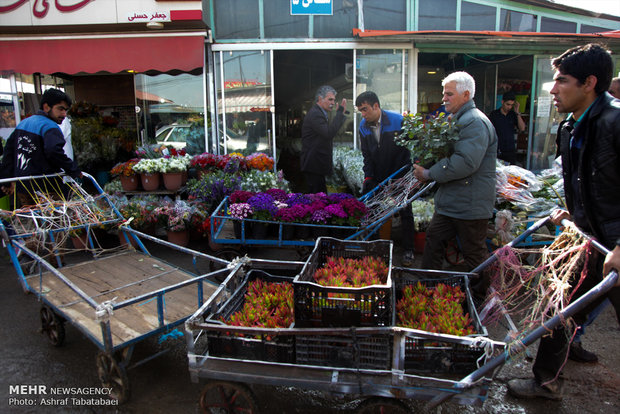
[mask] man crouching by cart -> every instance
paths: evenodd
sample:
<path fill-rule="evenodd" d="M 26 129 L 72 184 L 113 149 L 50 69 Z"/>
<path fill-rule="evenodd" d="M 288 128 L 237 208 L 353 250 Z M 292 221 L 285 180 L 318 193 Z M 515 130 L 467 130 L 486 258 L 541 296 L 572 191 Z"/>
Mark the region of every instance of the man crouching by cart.
<path fill-rule="evenodd" d="M 571 48 L 552 61 L 552 66 L 555 71 L 553 87 L 550 92 L 554 98 L 554 104 L 560 113 L 571 113 L 560 125 L 558 131 L 559 152 L 561 156 L 567 211 L 557 210 L 552 213 L 551 220 L 558 226 L 562 219 L 569 218 L 584 232 L 591 234 L 612 251 L 605 257 L 595 251 L 588 260 L 587 275 L 581 284 L 577 285 L 581 271 L 572 275 L 572 285 L 577 287 L 572 300 L 577 299 L 601 281 L 603 276 L 613 269 L 620 269 L 620 205 L 617 198 L 620 191 L 620 102 L 607 93 L 612 76 L 613 65 L 610 53 L 598 44 L 589 44 L 584 46 Z M 571 334 L 562 325 L 551 333 L 541 338 L 533 369 L 534 379 L 513 379 L 508 382 L 508 390 L 512 395 L 522 398 L 532 398 L 539 397 L 557 400 L 562 399 L 561 369 L 567 357 Z M 581 326 L 586 320 L 587 314 L 606 298 L 602 296 L 573 317 L 576 324 Z M 607 295 L 618 312 L 620 303 L 620 288 L 616 287 Z"/>

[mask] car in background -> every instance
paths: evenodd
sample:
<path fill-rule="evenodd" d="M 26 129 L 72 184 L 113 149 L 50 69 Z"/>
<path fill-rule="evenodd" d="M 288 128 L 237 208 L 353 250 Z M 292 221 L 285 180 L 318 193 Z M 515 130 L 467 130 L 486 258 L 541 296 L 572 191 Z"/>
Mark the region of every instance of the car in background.
<path fill-rule="evenodd" d="M 167 125 L 162 127 L 157 130 L 155 136 L 157 144 L 162 145 L 169 145 L 177 149 L 181 149 L 186 147 L 187 137 L 190 131 L 191 124 L 178 124 L 174 123 L 174 124 Z"/>

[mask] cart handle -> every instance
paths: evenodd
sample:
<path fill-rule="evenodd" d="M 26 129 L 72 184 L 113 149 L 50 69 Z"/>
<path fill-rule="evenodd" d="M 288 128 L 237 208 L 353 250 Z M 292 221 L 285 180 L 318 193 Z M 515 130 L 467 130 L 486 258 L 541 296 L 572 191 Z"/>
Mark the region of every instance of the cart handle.
<path fill-rule="evenodd" d="M 520 342 L 512 341 L 513 348 L 509 345 L 504 353 L 493 358 L 486 364 L 464 378 L 453 386 L 453 390 L 460 391 L 470 388 L 479 380 L 505 362 L 525 350 L 525 348 L 560 325 L 562 321 L 572 316 L 583 309 L 594 300 L 612 289 L 618 280 L 618 271 L 612 270 L 601 282 L 577 300 L 562 310 L 556 315 L 528 334 Z M 427 404 L 427 409 L 432 409 L 453 396 L 455 393 L 440 393 Z"/>
<path fill-rule="evenodd" d="M 545 225 L 550 221 L 550 217 L 548 216 L 541 219 L 536 222 L 525 231 L 503 247 L 512 247 L 518 244 L 524 240 L 536 231 Z M 493 253 L 490 257 L 471 271 L 471 273 L 479 273 L 498 259 L 497 253 Z"/>

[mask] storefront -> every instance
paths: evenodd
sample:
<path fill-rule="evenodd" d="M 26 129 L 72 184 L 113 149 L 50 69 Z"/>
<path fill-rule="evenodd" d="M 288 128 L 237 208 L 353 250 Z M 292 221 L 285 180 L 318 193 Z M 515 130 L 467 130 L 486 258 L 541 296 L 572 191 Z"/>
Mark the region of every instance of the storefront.
<path fill-rule="evenodd" d="M 450 72 L 464 70 L 472 74 L 477 84 L 476 105 L 487 113 L 501 105 L 501 95 L 509 89 L 517 94 L 527 127 L 517 138 L 520 164 L 534 170 L 547 168 L 555 152 L 553 142 L 559 116 L 550 101 L 547 85 L 552 76 L 549 59 L 570 47 L 594 41 L 603 41 L 611 50 L 620 49 L 620 23 L 620 17 L 593 13 L 541 0 L 504 1 L 500 0 L 329 0 L 331 8 L 327 14 L 311 12 L 312 4 L 308 3 L 307 13 L 296 14 L 296 1 L 272 2 L 264 0 L 213 0 L 203 9 L 215 38 L 208 50 L 210 69 L 214 72 L 211 102 L 212 133 L 220 137 L 220 151 L 236 151 L 253 148 L 249 140 L 255 125 L 262 124 L 259 148 L 268 149 L 274 146 L 290 155 L 299 150 L 300 128 L 305 112 L 313 105 L 315 91 L 322 84 L 331 84 L 338 91 L 337 102 L 346 97 L 349 110 L 353 110 L 354 97 L 366 90 L 373 90 L 379 95 L 383 109 L 400 112 L 409 111 L 430 112 L 441 106 L 441 79 Z M 337 144 L 358 147 L 357 128 L 361 117 L 356 113 L 343 127 L 335 140 Z"/>
<path fill-rule="evenodd" d="M 185 1 L 131 0 L 101 2 L 87 1 L 45 2 L 43 3 L 17 1 L 10 5 L 0 7 L 0 98 L 4 118 L 0 134 L 5 139 L 19 121 L 37 110 L 41 93 L 52 86 L 63 89 L 82 107 L 96 105 L 101 115 L 132 135 L 135 142 L 140 143 L 177 139 L 194 143 L 194 152 L 203 152 L 207 145 L 206 138 L 205 47 L 208 29 L 202 18 L 202 2 L 198 0 Z"/>

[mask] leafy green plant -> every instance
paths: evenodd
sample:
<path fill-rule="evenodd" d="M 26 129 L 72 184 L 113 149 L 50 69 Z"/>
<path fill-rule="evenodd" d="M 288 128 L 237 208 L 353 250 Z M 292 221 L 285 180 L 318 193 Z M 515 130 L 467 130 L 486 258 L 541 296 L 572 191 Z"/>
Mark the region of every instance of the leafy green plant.
<path fill-rule="evenodd" d="M 455 123 L 442 112 L 436 117 L 425 118 L 423 114 L 418 113 L 414 114 L 406 114 L 403 119 L 402 134 L 394 140 L 397 144 L 405 147 L 410 151 L 413 162 L 418 162 L 424 166 L 429 166 L 435 163 L 441 159 L 451 155 L 454 149 L 454 144 L 458 139 L 458 130 Z"/>
<path fill-rule="evenodd" d="M 353 259 L 340 257 L 338 258 L 329 256 L 324 266 L 316 270 L 314 276 L 314 280 L 319 284 L 323 286 L 350 287 L 361 287 L 373 285 L 385 284 L 387 279 L 388 271 L 388 267 L 383 259 L 376 257 L 364 257 L 360 259 Z"/>
<path fill-rule="evenodd" d="M 433 288 L 428 288 L 419 282 L 414 285 L 408 285 L 403 290 L 403 297 L 396 305 L 397 318 L 399 326 L 422 330 L 435 333 L 441 333 L 462 336 L 475 334 L 469 313 L 465 313 L 461 304 L 465 299 L 465 293 L 457 286 L 451 286 L 440 283 Z"/>
<path fill-rule="evenodd" d="M 286 328 L 292 325 L 294 321 L 294 306 L 293 287 L 292 283 L 283 282 L 283 283 L 268 282 L 261 279 L 257 279 L 248 283 L 243 305 L 242 309 L 236 312 L 227 320 L 222 317 L 221 320 L 229 325 L 236 326 L 255 327 L 278 328 Z"/>

